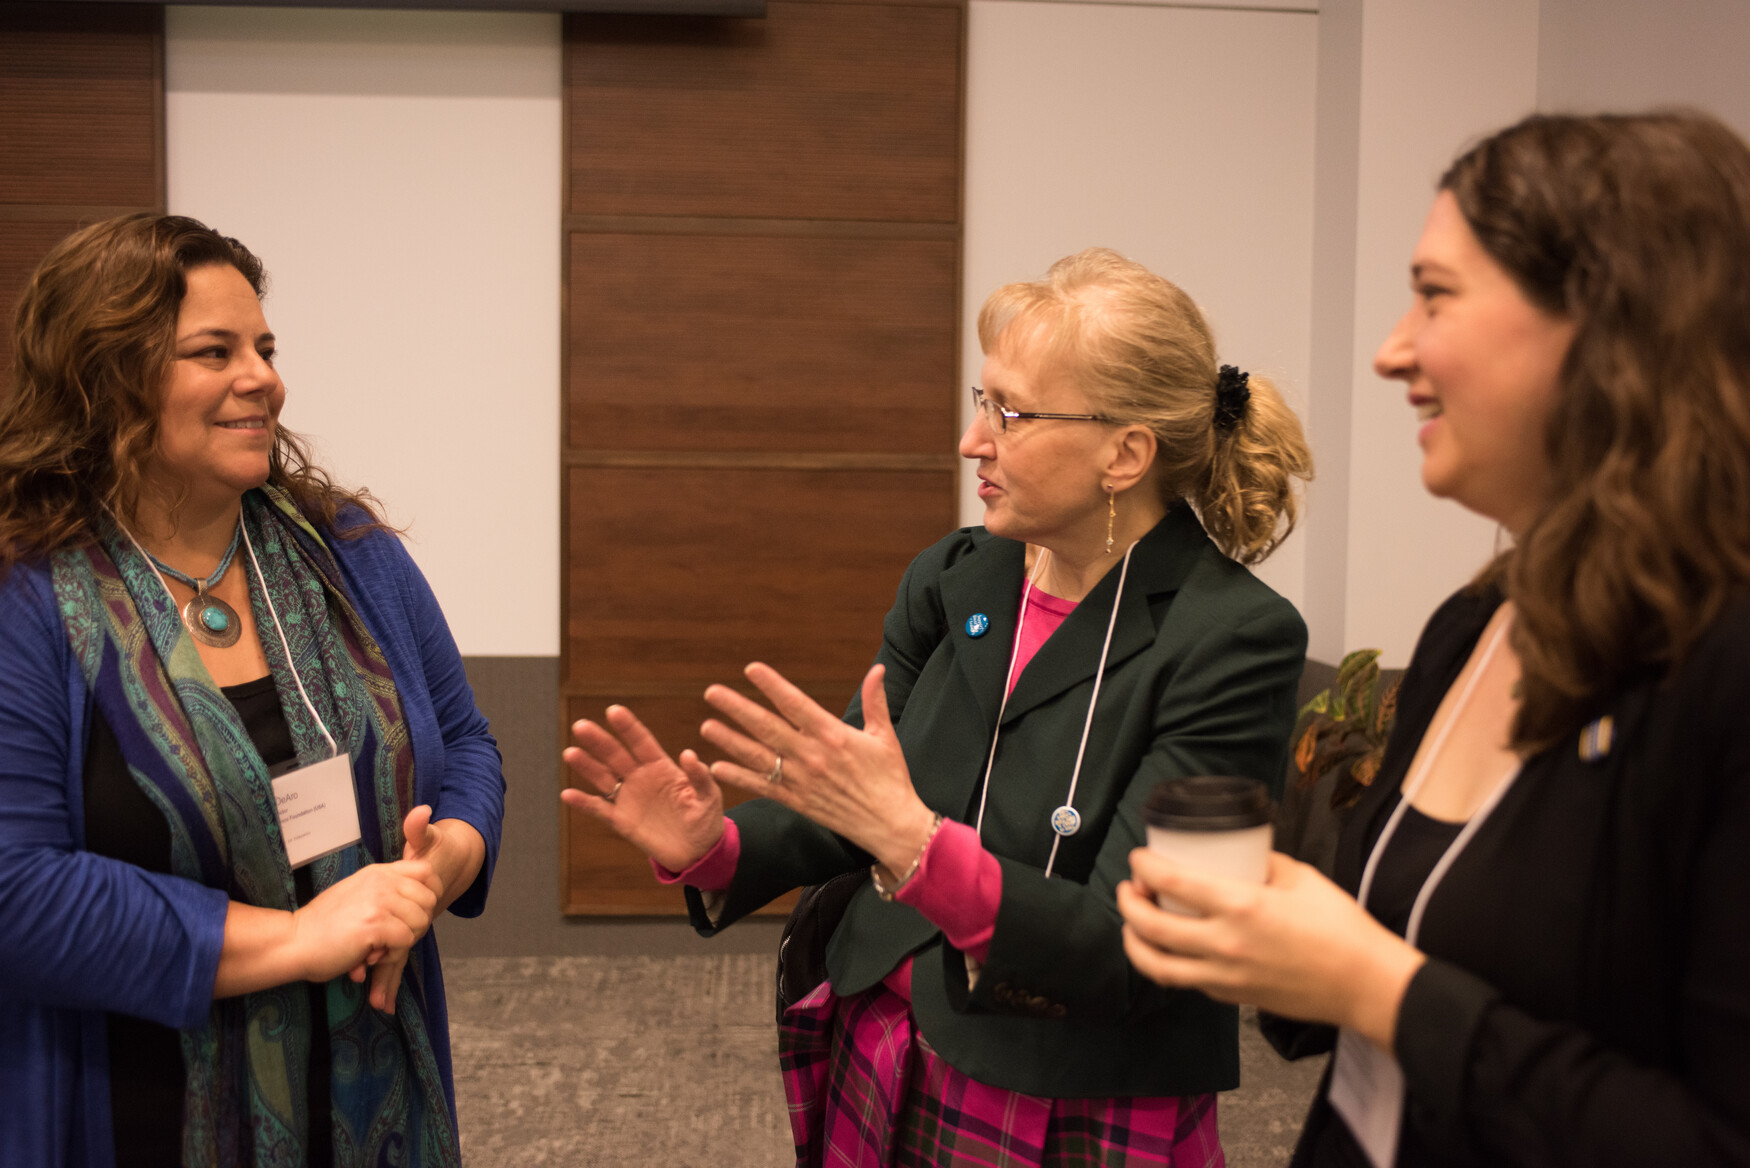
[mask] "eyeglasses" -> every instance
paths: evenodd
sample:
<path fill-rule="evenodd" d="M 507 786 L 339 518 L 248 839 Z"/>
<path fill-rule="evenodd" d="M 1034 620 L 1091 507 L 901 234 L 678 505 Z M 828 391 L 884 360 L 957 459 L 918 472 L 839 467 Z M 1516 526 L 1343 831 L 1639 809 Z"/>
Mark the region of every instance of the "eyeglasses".
<path fill-rule="evenodd" d="M 1010 421 L 1033 419 L 1075 420 L 1092 421 L 1110 424 L 1112 420 L 1102 415 L 1018 411 L 1007 408 L 988 398 L 979 387 L 973 385 L 971 389 L 975 409 L 981 413 L 988 428 L 996 435 L 1007 434 Z"/>

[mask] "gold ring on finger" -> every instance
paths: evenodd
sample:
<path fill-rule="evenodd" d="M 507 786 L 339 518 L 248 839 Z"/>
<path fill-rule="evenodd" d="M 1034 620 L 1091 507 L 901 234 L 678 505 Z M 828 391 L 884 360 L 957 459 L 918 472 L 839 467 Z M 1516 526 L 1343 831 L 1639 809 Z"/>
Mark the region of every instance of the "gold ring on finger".
<path fill-rule="evenodd" d="M 784 760 L 782 754 L 777 754 L 773 764 L 766 776 L 767 781 L 774 786 L 782 783 L 782 773 Z"/>

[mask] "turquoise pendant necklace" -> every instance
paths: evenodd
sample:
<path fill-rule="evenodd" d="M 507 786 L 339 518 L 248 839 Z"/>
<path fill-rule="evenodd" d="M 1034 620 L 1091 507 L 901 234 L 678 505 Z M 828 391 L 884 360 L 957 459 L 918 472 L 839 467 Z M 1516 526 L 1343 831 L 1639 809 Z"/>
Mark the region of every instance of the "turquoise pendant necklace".
<path fill-rule="evenodd" d="M 222 580 L 232 562 L 239 547 L 243 532 L 241 515 L 238 526 L 228 549 L 215 571 L 203 581 L 193 578 L 169 566 L 148 553 L 149 559 L 160 572 L 194 591 L 194 596 L 181 610 L 181 620 L 190 635 L 203 644 L 219 648 L 227 648 L 237 643 L 241 634 L 241 621 L 236 611 L 225 601 L 211 594 L 211 590 Z"/>

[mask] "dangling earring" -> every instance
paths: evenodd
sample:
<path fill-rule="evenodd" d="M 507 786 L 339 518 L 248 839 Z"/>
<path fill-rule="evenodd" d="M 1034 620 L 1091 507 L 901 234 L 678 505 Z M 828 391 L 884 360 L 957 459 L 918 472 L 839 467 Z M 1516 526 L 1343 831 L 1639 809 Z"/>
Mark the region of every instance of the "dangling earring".
<path fill-rule="evenodd" d="M 1108 495 L 1109 512 L 1108 517 L 1108 528 L 1105 549 L 1107 555 L 1112 554 L 1114 543 L 1113 537 L 1115 518 L 1115 498 L 1111 484 L 1107 484 L 1105 488 Z"/>

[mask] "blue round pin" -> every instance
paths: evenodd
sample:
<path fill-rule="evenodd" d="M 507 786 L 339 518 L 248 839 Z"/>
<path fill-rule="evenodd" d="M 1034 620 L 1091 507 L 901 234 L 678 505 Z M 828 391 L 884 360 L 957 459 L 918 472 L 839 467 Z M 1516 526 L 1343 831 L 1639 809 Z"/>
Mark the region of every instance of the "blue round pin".
<path fill-rule="evenodd" d="M 1059 806 L 1052 814 L 1050 821 L 1053 830 L 1061 836 L 1067 837 L 1075 834 L 1079 831 L 1082 821 L 1080 814 L 1076 809 L 1068 805 Z"/>
<path fill-rule="evenodd" d="M 987 632 L 990 626 L 990 621 L 987 615 L 982 613 L 975 613 L 966 620 L 965 627 L 967 634 L 973 638 L 981 637 Z"/>

